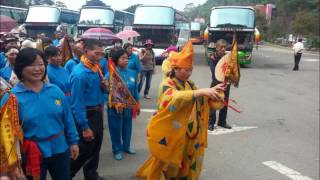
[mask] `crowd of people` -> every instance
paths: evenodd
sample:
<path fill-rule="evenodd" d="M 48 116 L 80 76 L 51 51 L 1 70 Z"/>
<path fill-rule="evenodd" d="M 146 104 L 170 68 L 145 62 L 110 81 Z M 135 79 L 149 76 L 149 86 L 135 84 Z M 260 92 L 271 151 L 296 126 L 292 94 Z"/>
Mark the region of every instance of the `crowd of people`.
<path fill-rule="evenodd" d="M 123 160 L 123 152 L 132 155 L 137 154 L 131 143 L 132 129 L 132 121 L 136 113 L 140 113 L 140 93 L 145 82 L 145 87 L 142 94 L 145 99 L 151 99 L 149 92 L 152 80 L 152 76 L 155 72 L 155 54 L 153 50 L 154 44 L 151 39 L 147 39 L 141 52 L 135 52 L 133 44 L 116 45 L 110 50 L 106 51 L 103 44 L 99 40 L 91 39 L 80 39 L 70 40 L 70 47 L 72 51 L 72 56 L 68 61 L 63 60 L 62 50 L 63 37 L 60 32 L 56 32 L 53 40 L 40 33 L 37 40 L 27 39 L 20 43 L 18 38 L 11 34 L 2 35 L 3 45 L 0 55 L 1 108 L 0 137 L 7 140 L 0 143 L 0 155 L 7 158 L 1 158 L 0 179 L 46 179 L 48 170 L 52 179 L 60 180 L 73 178 L 82 167 L 84 179 L 89 180 L 105 179 L 98 174 L 101 145 L 103 141 L 103 113 L 106 107 L 108 124 L 112 145 L 112 150 L 115 160 Z M 137 178 L 148 179 L 166 179 L 175 178 L 198 179 L 200 174 L 204 154 L 204 150 L 207 145 L 207 129 L 213 130 L 215 119 L 215 111 L 221 109 L 218 125 L 227 128 L 231 128 L 226 122 L 226 106 L 223 111 L 224 93 L 228 97 L 230 86 L 217 81 L 212 80 L 211 88 L 197 89 L 194 83 L 189 79 L 193 69 L 193 51 L 192 42 L 187 42 L 180 52 L 177 48 L 169 47 L 165 53 L 167 57 L 162 66 L 164 73 L 163 80 L 160 85 L 157 113 L 152 116 L 147 128 L 147 135 L 151 156 L 141 167 L 136 174 Z M 138 105 L 137 112 L 129 106 L 107 106 L 110 99 L 109 93 L 112 88 L 110 83 L 111 73 L 107 68 L 110 60 L 115 67 L 116 71 L 125 87 Z M 220 46 L 221 50 L 212 56 L 212 62 L 216 63 L 225 54 L 225 41 L 221 41 Z M 10 158 L 12 148 L 17 153 L 17 158 Z M 120 97 L 129 95 L 118 92 Z M 209 66 L 214 70 L 214 64 Z M 8 121 L 8 126 L 2 125 Z"/>

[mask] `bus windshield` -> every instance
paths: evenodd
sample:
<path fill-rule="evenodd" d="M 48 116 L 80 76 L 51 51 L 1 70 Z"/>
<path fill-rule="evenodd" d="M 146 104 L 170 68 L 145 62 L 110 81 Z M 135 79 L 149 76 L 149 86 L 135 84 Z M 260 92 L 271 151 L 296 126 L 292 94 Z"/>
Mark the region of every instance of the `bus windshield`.
<path fill-rule="evenodd" d="M 250 28 L 254 28 L 254 19 L 255 15 L 253 10 L 252 9 L 240 8 L 218 8 L 212 10 L 210 18 L 210 27 L 228 27 L 233 26 L 237 27 Z"/>
<path fill-rule="evenodd" d="M 196 22 L 191 22 L 191 31 L 200 31 L 201 26 L 200 23 Z"/>
<path fill-rule="evenodd" d="M 114 20 L 114 11 L 110 9 L 103 9 L 95 8 L 92 8 L 88 9 L 82 9 L 81 11 L 79 23 L 82 24 L 99 24 L 103 25 L 108 24 L 113 24 Z"/>
<path fill-rule="evenodd" d="M 177 22 L 176 27 L 176 29 L 180 29 L 180 30 L 184 29 L 185 30 L 189 30 L 189 28 L 190 30 L 189 23 L 185 23 L 183 22 L 179 23 L 181 22 Z"/>
<path fill-rule="evenodd" d="M 147 7 L 138 7 L 135 12 L 134 24 L 151 25 L 174 25 L 175 12 L 174 9 L 173 9 L 169 7 L 160 7 L 162 6 L 156 7 L 151 7 L 145 6 Z"/>
<path fill-rule="evenodd" d="M 26 20 L 26 22 L 41 22 L 54 23 L 58 23 L 60 19 L 60 11 L 58 8 L 52 7 L 40 7 L 35 6 L 37 7 L 30 7 L 28 13 Z"/>

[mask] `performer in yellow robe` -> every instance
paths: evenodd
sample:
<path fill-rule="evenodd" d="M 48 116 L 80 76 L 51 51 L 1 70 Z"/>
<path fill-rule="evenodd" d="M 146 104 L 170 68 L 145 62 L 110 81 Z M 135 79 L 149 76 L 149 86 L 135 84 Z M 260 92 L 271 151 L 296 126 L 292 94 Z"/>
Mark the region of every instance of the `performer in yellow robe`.
<path fill-rule="evenodd" d="M 13 94 L 9 92 L 9 86 L 4 79 L 0 78 L 0 138 L 0 179 L 23 179 L 24 177 L 21 166 L 20 142 L 22 142 L 23 138 L 23 133 L 19 123 L 18 110 L 17 102 L 16 98 Z"/>
<path fill-rule="evenodd" d="M 224 85 L 220 84 L 212 88 L 197 89 L 193 82 L 188 80 L 191 75 L 193 67 L 193 50 L 192 43 L 188 42 L 181 52 L 171 54 L 171 64 L 172 70 L 168 78 L 164 79 L 160 85 L 158 104 L 158 110 L 156 114 L 152 116 L 147 127 L 147 141 L 150 152 L 150 156 L 144 164 L 139 169 L 135 176 L 139 179 L 155 180 L 176 179 L 180 179 L 195 180 L 199 179 L 205 152 L 207 145 L 207 131 L 209 112 L 210 108 L 220 109 L 224 106 L 223 99 L 223 93 Z"/>

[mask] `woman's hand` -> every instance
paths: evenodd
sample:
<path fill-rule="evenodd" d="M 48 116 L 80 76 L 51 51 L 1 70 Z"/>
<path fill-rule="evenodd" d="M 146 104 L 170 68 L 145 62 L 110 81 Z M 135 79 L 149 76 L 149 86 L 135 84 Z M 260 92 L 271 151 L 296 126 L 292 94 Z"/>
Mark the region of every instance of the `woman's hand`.
<path fill-rule="evenodd" d="M 82 132 L 82 135 L 85 141 L 92 141 L 94 139 L 94 135 L 92 130 L 90 128 L 86 128 L 88 129 L 84 129 Z"/>
<path fill-rule="evenodd" d="M 79 155 L 79 146 L 75 144 L 73 145 L 71 145 L 70 150 L 70 155 L 71 159 L 76 160 Z"/>
<path fill-rule="evenodd" d="M 222 84 L 219 84 L 211 88 L 206 88 L 195 90 L 193 94 L 195 98 L 196 97 L 199 97 L 206 96 L 210 98 L 211 99 L 220 99 L 219 92 L 220 91 L 224 91 L 225 87 L 225 84 L 221 83 Z"/>
<path fill-rule="evenodd" d="M 101 86 L 104 91 L 108 90 L 109 86 L 109 82 L 108 81 L 104 79 L 104 80 L 101 81 Z"/>
<path fill-rule="evenodd" d="M 1 180 L 10 180 L 10 179 L 12 180 L 26 180 L 26 178 L 21 168 L 16 167 L 14 171 L 10 174 L 10 178 L 8 176 L 8 179 L 5 178 L 5 177 L 2 179 L 2 177 L 0 177 Z"/>

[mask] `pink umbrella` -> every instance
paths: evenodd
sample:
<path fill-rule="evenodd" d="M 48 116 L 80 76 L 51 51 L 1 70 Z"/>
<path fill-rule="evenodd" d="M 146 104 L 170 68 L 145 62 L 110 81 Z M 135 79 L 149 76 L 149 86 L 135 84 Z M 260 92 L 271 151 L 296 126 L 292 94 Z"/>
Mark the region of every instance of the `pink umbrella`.
<path fill-rule="evenodd" d="M 17 26 L 17 24 L 15 20 L 7 16 L 1 15 L 0 16 L 0 32 L 10 32 L 13 28 Z"/>
<path fill-rule="evenodd" d="M 81 38 L 88 39 L 95 39 L 107 41 L 118 40 L 120 40 L 111 30 L 103 28 L 90 28 L 82 34 Z"/>
<path fill-rule="evenodd" d="M 121 39 L 126 39 L 139 36 L 141 35 L 137 32 L 133 30 L 125 30 L 123 31 L 122 31 L 116 34 L 116 36 L 120 38 Z"/>

